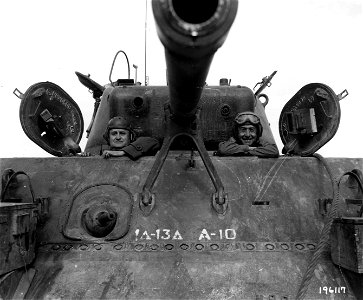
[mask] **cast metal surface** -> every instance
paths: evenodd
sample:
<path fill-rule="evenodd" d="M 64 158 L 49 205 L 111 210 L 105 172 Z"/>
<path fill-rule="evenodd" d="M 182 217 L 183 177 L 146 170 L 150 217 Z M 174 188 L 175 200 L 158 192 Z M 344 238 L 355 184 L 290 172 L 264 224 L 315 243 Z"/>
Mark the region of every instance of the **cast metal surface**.
<path fill-rule="evenodd" d="M 130 224 L 130 220 L 132 213 L 132 208 L 131 195 L 127 189 L 117 183 L 107 183 L 97 182 L 85 187 L 76 193 L 71 200 L 70 207 L 66 214 L 66 222 L 63 231 L 64 236 L 70 239 L 76 240 L 102 238 L 105 240 L 115 240 L 121 238 L 128 232 Z"/>
<path fill-rule="evenodd" d="M 331 239 L 332 243 L 331 247 L 332 259 L 335 264 L 353 272 L 363 274 L 363 219 L 355 217 L 342 217 L 344 218 L 335 219 L 334 222 L 331 233 Z"/>
<path fill-rule="evenodd" d="M 135 197 L 139 200 L 140 208 L 146 216 L 150 214 L 155 205 L 155 196 L 152 192 L 153 187 L 158 176 L 163 166 L 173 140 L 179 136 L 188 136 L 194 143 L 202 159 L 204 165 L 216 191 L 212 194 L 212 198 L 211 202 L 212 206 L 218 214 L 225 214 L 228 206 L 228 196 L 224 191 L 224 187 L 220 178 L 208 154 L 203 142 L 198 125 L 195 125 L 196 129 L 182 127 L 174 123 L 170 118 L 170 113 L 167 108 L 166 113 L 167 127 L 169 131 L 164 141 L 161 149 L 156 158 L 152 168 L 143 186 L 142 193 L 136 195 Z M 199 124 L 199 114 L 197 114 L 195 123 Z"/>
<path fill-rule="evenodd" d="M 35 231 L 37 223 L 37 205 L 32 203 L 4 203 L 0 202 L 0 258 L 0 277 L 14 270 L 25 266 L 26 265 L 31 263 L 35 257 L 36 237 Z"/>
<path fill-rule="evenodd" d="M 123 116 L 129 120 L 131 125 L 137 136 L 151 136 L 161 141 L 166 137 L 165 118 L 165 106 L 168 106 L 168 86 L 129 86 L 122 86 L 108 87 L 101 98 L 100 104 L 86 146 L 85 151 L 95 154 L 99 154 L 101 150 L 107 146 L 103 136 L 107 126 L 108 120 L 117 116 Z M 256 101 L 253 92 L 250 88 L 243 86 L 206 86 L 202 91 L 200 103 L 200 127 L 203 140 L 207 150 L 216 150 L 219 143 L 228 139 L 232 130 L 234 117 L 240 111 L 253 111 Z M 174 150 L 179 148 L 175 145 L 173 145 Z"/>
<path fill-rule="evenodd" d="M 251 157 L 216 157 L 212 155 L 219 142 L 229 139 L 236 112 L 253 111 L 260 117 L 265 141 L 275 143 L 264 108 L 268 101 L 260 102 L 262 88 L 269 85 L 276 71 L 262 80 L 260 89 L 255 94 L 247 87 L 230 85 L 230 81 L 223 79 L 218 87 L 206 86 L 205 81 L 215 52 L 224 43 L 237 11 L 237 0 L 194 1 L 190 0 L 153 0 L 153 9 L 159 37 L 165 48 L 168 87 L 138 86 L 131 78 L 112 81 L 110 71 L 110 85 L 103 87 L 88 77 L 76 71 L 80 82 L 92 91 L 95 103 L 86 151 L 98 155 L 108 147 L 103 137 L 108 121 L 115 116 L 126 117 L 137 136 L 151 136 L 164 143 L 158 154 L 133 161 L 126 157 L 105 159 L 98 157 L 22 158 L 0 159 L 0 171 L 2 175 L 2 198 L 18 203 L 0 203 L 1 250 L 0 298 L 50 299 L 236 299 L 363 299 L 362 258 L 362 193 L 356 180 L 363 169 L 363 159 L 307 157 L 282 157 L 274 159 Z M 31 139 L 52 154 L 63 157 L 76 152 L 83 129 L 83 120 L 77 105 L 59 86 L 46 82 L 32 86 L 24 95 L 16 91 L 22 100 L 20 117 L 24 130 Z M 345 94 L 336 95 L 327 85 L 311 84 L 304 87 L 286 104 L 280 119 L 280 134 L 285 145 L 284 152 L 301 156 L 311 155 L 332 138 L 339 124 L 340 111 L 338 102 Z M 337 183 L 332 174 L 346 174 L 346 180 Z"/>
<path fill-rule="evenodd" d="M 314 153 L 330 140 L 333 138 L 339 126 L 341 112 L 340 111 L 339 99 L 332 89 L 326 85 L 319 83 L 311 83 L 301 88 L 285 105 L 281 113 L 279 121 L 279 130 L 281 139 L 284 145 L 282 153 L 287 153 L 304 156 L 312 155 Z"/>
<path fill-rule="evenodd" d="M 75 101 L 61 88 L 55 84 L 50 82 L 43 82 L 32 85 L 22 96 L 19 114 L 22 127 L 27 136 L 35 143 L 49 153 L 56 156 L 64 156 L 80 152 L 81 150 L 78 144 L 80 142 L 83 132 L 83 119 L 81 111 Z"/>
<path fill-rule="evenodd" d="M 34 158 L 0 159 L 0 171 L 12 166 L 15 170 L 21 168 L 32 177 L 35 196 L 52 195 L 49 207 L 50 219 L 36 231 L 39 243 L 38 254 L 33 266 L 37 271 L 27 294 L 27 298 L 74 298 L 78 299 L 99 298 L 149 298 L 153 299 L 188 298 L 207 299 L 254 298 L 258 295 L 294 298 L 303 274 L 319 240 L 319 233 L 326 219 L 319 212 L 317 198 L 332 198 L 331 182 L 323 166 L 314 158 L 285 157 L 277 159 L 210 157 L 229 193 L 229 205 L 225 216 L 217 215 L 211 206 L 209 196 L 214 191 L 199 155 L 194 156 L 195 168 L 186 169 L 190 156 L 189 152 L 173 152 L 169 154 L 155 183 L 154 191 L 158 200 L 151 215 L 145 217 L 139 207 L 139 202 L 131 201 L 132 209 L 129 214 L 129 228 L 125 235 L 109 242 L 103 237 L 93 237 L 83 229 L 76 239 L 68 238 L 60 232 L 59 227 L 68 229 L 70 215 L 77 222 L 81 222 L 83 209 L 75 201 L 85 202 L 93 192 L 91 186 L 103 186 L 107 183 L 110 187 L 109 198 L 127 198 L 138 191 L 143 184 L 154 161 L 154 157 L 145 157 L 135 162 L 123 158 L 106 160 L 97 157 L 75 158 Z M 336 298 L 354 298 L 353 292 L 329 257 L 323 257 L 319 262 L 307 294 L 306 299 L 321 299 L 324 287 L 345 287 L 345 293 L 335 294 Z M 363 159 L 327 159 L 333 173 L 340 174 L 346 170 L 363 169 Z M 269 172 L 277 162 L 280 167 L 278 172 Z M 254 205 L 256 199 L 266 204 Z M 123 187 L 111 188 L 114 184 Z M 113 197 L 120 192 L 123 196 Z M 125 208 L 125 204 L 116 206 Z"/>

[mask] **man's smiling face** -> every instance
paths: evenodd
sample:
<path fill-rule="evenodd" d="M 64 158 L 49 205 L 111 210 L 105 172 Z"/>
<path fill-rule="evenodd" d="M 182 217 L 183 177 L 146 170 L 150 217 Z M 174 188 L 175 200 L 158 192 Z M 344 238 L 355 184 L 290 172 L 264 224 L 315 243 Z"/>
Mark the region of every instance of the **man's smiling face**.
<path fill-rule="evenodd" d="M 238 127 L 238 136 L 239 140 L 242 144 L 250 146 L 256 142 L 257 140 L 257 130 L 255 126 L 253 125 L 242 125 Z"/>
<path fill-rule="evenodd" d="M 122 148 L 130 144 L 130 133 L 128 130 L 124 129 L 111 129 L 109 132 L 109 139 L 110 147 L 113 148 Z"/>

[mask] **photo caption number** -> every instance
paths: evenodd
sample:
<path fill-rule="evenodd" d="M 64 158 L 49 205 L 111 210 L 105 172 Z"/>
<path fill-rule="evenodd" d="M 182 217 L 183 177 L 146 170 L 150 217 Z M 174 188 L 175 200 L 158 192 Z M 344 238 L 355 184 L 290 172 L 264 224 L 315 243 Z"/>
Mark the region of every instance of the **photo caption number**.
<path fill-rule="evenodd" d="M 135 232 L 135 241 L 142 240 L 150 240 L 154 239 L 159 240 L 183 240 L 183 239 L 179 231 L 177 230 L 173 232 L 169 229 L 156 229 L 155 232 L 151 231 L 143 230 L 145 231 L 140 231 L 140 229 L 136 229 Z"/>
<path fill-rule="evenodd" d="M 319 288 L 319 292 L 320 294 L 324 294 L 325 292 L 326 296 L 328 294 L 338 294 L 342 293 L 344 294 L 346 290 L 346 287 L 332 287 L 324 286 Z"/>

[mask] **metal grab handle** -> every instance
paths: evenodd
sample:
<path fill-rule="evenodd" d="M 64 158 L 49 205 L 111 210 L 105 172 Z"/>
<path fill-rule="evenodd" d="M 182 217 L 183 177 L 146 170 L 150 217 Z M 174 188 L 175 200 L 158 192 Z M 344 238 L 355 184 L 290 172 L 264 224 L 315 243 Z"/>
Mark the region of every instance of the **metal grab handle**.
<path fill-rule="evenodd" d="M 338 193 L 340 196 L 340 184 L 343 177 L 347 175 L 352 176 L 357 182 L 363 194 L 363 189 L 362 174 L 361 176 L 362 172 L 358 169 L 354 169 L 351 171 L 346 172 L 339 178 L 338 183 Z M 363 200 L 358 215 L 358 217 L 362 217 L 363 215 Z M 339 216 L 339 212 L 338 210 L 338 214 Z"/>
<path fill-rule="evenodd" d="M 209 156 L 204 144 L 201 133 L 198 129 L 199 118 L 200 114 L 200 109 L 197 111 L 195 120 L 196 124 L 190 124 L 190 128 L 181 128 L 171 120 L 170 110 L 170 106 L 166 105 L 165 108 L 168 132 L 163 142 L 161 149 L 158 153 L 150 172 L 145 182 L 141 193 L 134 194 L 136 201 L 139 201 L 139 206 L 145 216 L 150 214 L 155 205 L 155 196 L 152 192 L 153 187 L 169 152 L 171 145 L 175 138 L 185 135 L 191 138 L 195 145 L 201 157 L 210 178 L 215 188 L 215 192 L 212 196 L 212 206 L 218 214 L 224 215 L 226 213 L 228 205 L 228 198 L 227 193 L 224 192 L 224 187 L 220 178 Z"/>
<path fill-rule="evenodd" d="M 260 100 L 263 106 L 266 107 L 269 101 L 269 97 L 265 94 L 262 93 L 256 96 L 258 100 Z M 264 98 L 265 100 L 263 103 L 260 99 L 260 98 Z"/>
<path fill-rule="evenodd" d="M 228 195 L 224 191 L 224 187 L 220 178 L 208 154 L 201 137 L 198 135 L 194 136 L 188 133 L 178 133 L 171 137 L 166 137 L 162 147 L 155 160 L 151 170 L 144 184 L 142 192 L 136 195 L 136 196 L 139 201 L 139 207 L 145 215 L 149 215 L 155 205 L 155 196 L 152 192 L 152 189 L 160 172 L 168 154 L 171 144 L 176 137 L 184 135 L 190 137 L 194 142 L 205 166 L 209 176 L 215 188 L 215 192 L 212 196 L 212 206 L 218 214 L 224 215 L 226 213 L 228 205 Z"/>
<path fill-rule="evenodd" d="M 119 53 L 122 52 L 125 56 L 127 61 L 128 69 L 128 79 L 130 79 L 130 68 L 129 61 L 127 55 L 123 50 L 119 50 L 116 54 L 113 61 L 110 72 L 109 76 L 109 80 L 112 86 L 114 86 L 112 81 L 111 78 L 111 77 L 113 70 L 116 59 Z"/>
<path fill-rule="evenodd" d="M 9 172 L 11 171 L 13 172 L 8 179 L 2 190 L 1 197 L 0 196 L 0 201 L 1 203 L 4 199 L 5 194 L 9 186 L 11 181 L 19 175 L 24 175 L 27 177 L 29 185 L 30 192 L 32 197 L 33 203 L 35 203 L 35 200 L 34 193 L 30 179 L 30 178 L 25 172 L 21 171 L 14 172 L 11 168 L 10 170 L 9 168 Z"/>

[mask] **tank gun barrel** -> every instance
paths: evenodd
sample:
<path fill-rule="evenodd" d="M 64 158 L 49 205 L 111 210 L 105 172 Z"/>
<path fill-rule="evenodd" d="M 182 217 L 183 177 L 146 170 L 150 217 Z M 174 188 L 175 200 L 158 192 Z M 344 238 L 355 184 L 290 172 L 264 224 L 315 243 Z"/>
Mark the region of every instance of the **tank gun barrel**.
<path fill-rule="evenodd" d="M 182 120 L 189 120 L 194 118 L 211 62 L 216 51 L 224 42 L 236 15 L 238 4 L 237 0 L 153 0 L 152 4 L 158 35 L 165 49 L 165 53 L 167 69 L 167 79 L 169 88 L 170 104 L 171 112 L 175 119 Z"/>

